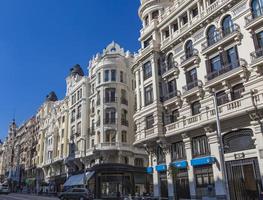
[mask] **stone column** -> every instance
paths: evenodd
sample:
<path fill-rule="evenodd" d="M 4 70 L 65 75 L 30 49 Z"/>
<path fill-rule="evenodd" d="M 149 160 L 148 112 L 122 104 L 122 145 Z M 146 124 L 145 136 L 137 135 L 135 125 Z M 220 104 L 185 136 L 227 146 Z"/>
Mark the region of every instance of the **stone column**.
<path fill-rule="evenodd" d="M 152 167 L 154 168 L 153 173 L 153 183 L 154 197 L 157 197 L 157 199 L 160 195 L 160 184 L 159 175 L 157 171 L 156 172 L 155 167 L 157 164 L 157 157 L 158 156 L 154 155 L 151 157 L 153 158 L 152 163 L 153 163 Z"/>
<path fill-rule="evenodd" d="M 185 144 L 185 148 L 187 160 L 189 166 L 188 173 L 189 183 L 191 199 L 195 199 L 196 195 L 196 190 L 194 174 L 194 170 L 192 166 L 190 165 L 192 157 L 192 156 L 191 139 L 185 134 L 182 135 L 184 144 Z"/>
<path fill-rule="evenodd" d="M 167 174 L 168 190 L 168 196 L 169 200 L 173 200 L 175 198 L 174 195 L 174 189 L 173 176 L 171 172 L 169 171 L 169 167 L 172 161 L 171 156 L 171 152 L 170 150 L 166 152 L 166 160 L 167 170 Z"/>
<path fill-rule="evenodd" d="M 211 155 L 212 156 L 216 158 L 216 163 L 214 164 L 212 164 L 214 180 L 215 184 L 215 189 L 216 197 L 220 199 L 225 199 L 226 197 L 226 187 L 223 178 L 223 163 L 221 163 L 220 150 L 220 144 L 219 139 L 217 135 L 217 132 L 213 130 L 209 127 L 205 127 L 205 131 L 208 139 L 208 143 L 210 147 L 210 151 Z"/>

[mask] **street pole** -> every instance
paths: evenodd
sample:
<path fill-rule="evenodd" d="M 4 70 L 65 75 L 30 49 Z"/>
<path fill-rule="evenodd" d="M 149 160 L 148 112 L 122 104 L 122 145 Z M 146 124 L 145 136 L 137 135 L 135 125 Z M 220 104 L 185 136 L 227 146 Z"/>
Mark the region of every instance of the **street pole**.
<path fill-rule="evenodd" d="M 221 130 L 221 126 L 220 121 L 218 108 L 216 95 L 214 91 L 213 93 L 213 97 L 215 113 L 216 117 L 217 133 L 219 140 L 219 151 L 221 163 L 222 174 L 223 182 L 225 186 L 225 188 L 226 196 L 227 200 L 230 200 L 229 193 L 228 181 L 227 181 L 225 160 L 224 155 L 224 147 L 222 137 Z"/>

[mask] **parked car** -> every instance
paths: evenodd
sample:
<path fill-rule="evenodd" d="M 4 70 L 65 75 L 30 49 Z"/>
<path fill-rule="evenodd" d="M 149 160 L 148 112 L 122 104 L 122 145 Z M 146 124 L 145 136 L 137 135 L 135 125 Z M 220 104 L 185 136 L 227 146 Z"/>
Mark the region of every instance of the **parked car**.
<path fill-rule="evenodd" d="M 91 192 L 87 189 L 83 188 L 72 188 L 70 189 L 65 192 L 63 192 L 59 194 L 59 198 L 62 200 L 89 200 L 93 199 L 92 196 Z"/>
<path fill-rule="evenodd" d="M 0 184 L 0 194 L 9 194 L 10 193 L 9 188 L 7 184 Z"/>

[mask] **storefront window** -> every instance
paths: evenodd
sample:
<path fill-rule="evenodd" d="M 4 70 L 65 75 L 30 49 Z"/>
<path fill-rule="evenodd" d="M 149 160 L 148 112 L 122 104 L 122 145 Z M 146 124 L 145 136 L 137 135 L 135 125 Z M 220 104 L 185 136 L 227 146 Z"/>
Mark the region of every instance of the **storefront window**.
<path fill-rule="evenodd" d="M 195 167 L 194 170 L 196 185 L 196 192 L 198 196 L 198 198 L 207 197 L 211 197 L 215 195 L 215 187 L 214 183 L 213 170 L 211 165 L 209 165 L 205 166 Z"/>

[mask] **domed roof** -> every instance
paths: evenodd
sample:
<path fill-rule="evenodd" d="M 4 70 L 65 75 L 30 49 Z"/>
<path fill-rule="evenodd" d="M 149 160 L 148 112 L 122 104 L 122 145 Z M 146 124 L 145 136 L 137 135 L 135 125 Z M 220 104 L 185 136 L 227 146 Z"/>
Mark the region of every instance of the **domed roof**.
<path fill-rule="evenodd" d="M 53 91 L 51 91 L 46 97 L 46 101 L 53 101 L 54 102 L 58 100 L 56 93 Z"/>
<path fill-rule="evenodd" d="M 84 73 L 80 65 L 78 64 L 77 64 L 71 68 L 70 71 L 70 76 L 75 76 L 77 74 L 80 76 L 84 76 Z"/>

